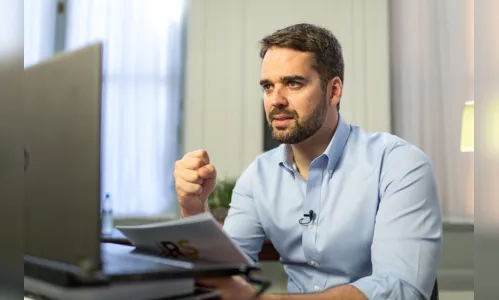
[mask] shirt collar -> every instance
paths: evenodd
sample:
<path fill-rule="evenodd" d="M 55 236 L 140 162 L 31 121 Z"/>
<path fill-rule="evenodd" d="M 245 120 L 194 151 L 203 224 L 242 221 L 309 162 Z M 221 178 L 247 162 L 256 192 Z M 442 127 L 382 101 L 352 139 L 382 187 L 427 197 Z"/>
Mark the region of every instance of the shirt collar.
<path fill-rule="evenodd" d="M 339 116 L 338 125 L 332 139 L 325 150 L 321 156 L 325 156 L 327 159 L 327 170 L 334 170 L 341 155 L 348 139 L 350 134 L 351 128 L 345 119 L 340 115 Z M 294 164 L 291 152 L 290 145 L 286 144 L 281 144 L 277 153 L 278 164 L 287 168 L 291 170 Z"/>

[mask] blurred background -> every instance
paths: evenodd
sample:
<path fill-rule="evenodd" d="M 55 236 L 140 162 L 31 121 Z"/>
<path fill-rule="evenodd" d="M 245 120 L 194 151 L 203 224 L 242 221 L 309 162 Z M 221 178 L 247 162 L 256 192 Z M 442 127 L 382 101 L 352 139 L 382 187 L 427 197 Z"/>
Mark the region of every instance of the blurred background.
<path fill-rule="evenodd" d="M 391 132 L 415 144 L 428 154 L 434 163 L 444 218 L 444 245 L 438 276 L 442 299 L 474 299 L 474 279 L 473 245 L 474 215 L 474 0 L 429 0 L 407 1 L 372 0 L 189 0 L 24 0 L 24 68 L 29 67 L 60 52 L 75 49 L 96 41 L 104 41 L 103 112 L 103 195 L 110 194 L 116 224 L 176 218 L 178 213 L 173 180 L 173 163 L 186 152 L 204 148 L 217 168 L 220 182 L 235 180 L 257 155 L 277 145 L 267 130 L 259 81 L 260 63 L 258 42 L 264 36 L 291 24 L 305 22 L 323 26 L 331 30 L 342 44 L 345 61 L 344 95 L 341 101 L 341 113 L 350 122 L 370 131 Z M 278 261 L 264 263 L 264 273 L 274 281 L 273 292 L 285 289 L 286 278 Z M 489 208 L 497 213 L 499 207 L 496 203 Z"/>

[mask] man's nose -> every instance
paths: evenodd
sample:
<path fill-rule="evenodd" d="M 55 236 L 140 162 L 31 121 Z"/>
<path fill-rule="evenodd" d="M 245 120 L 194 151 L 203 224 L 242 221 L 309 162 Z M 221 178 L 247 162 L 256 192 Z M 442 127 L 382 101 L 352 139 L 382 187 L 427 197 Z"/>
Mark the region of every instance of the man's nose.
<path fill-rule="evenodd" d="M 271 105 L 275 107 L 284 107 L 288 106 L 288 102 L 286 97 L 282 91 L 281 89 L 275 89 L 271 95 L 270 95 Z"/>

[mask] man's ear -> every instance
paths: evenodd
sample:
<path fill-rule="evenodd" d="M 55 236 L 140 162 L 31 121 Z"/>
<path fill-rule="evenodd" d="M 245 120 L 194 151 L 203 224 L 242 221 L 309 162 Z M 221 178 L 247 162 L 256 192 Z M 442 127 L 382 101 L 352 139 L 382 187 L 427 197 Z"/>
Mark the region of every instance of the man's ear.
<path fill-rule="evenodd" d="M 336 76 L 328 82 L 328 88 L 327 90 L 329 91 L 328 96 L 328 100 L 330 105 L 332 106 L 336 106 L 339 104 L 342 94 L 342 82 L 340 78 Z"/>

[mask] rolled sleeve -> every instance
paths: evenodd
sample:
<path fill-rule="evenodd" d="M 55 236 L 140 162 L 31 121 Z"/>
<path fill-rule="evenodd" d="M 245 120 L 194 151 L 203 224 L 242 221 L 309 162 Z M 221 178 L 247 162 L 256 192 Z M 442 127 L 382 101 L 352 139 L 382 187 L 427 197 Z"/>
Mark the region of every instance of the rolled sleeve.
<path fill-rule="evenodd" d="M 385 300 L 415 300 L 423 298 L 422 294 L 410 284 L 404 281 L 399 279 L 395 276 L 378 272 L 376 275 L 364 277 L 351 284 L 362 292 L 368 299 Z"/>
<path fill-rule="evenodd" d="M 372 275 L 358 280 L 352 284 L 363 292 L 370 299 L 429 299 L 435 283 L 437 267 L 441 250 L 442 224 L 441 213 L 435 179 L 431 163 L 425 154 L 414 146 L 407 144 L 397 144 L 386 157 L 381 176 L 380 185 L 380 201 L 375 223 L 373 242 L 371 249 L 371 256 L 373 271 Z"/>
<path fill-rule="evenodd" d="M 252 163 L 243 173 L 237 182 L 232 194 L 231 202 L 228 214 L 224 222 L 224 229 L 231 238 L 243 251 L 247 255 L 255 262 L 258 262 L 258 254 L 260 253 L 265 236 L 256 208 L 252 194 L 252 179 L 257 175 Z"/>

